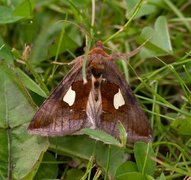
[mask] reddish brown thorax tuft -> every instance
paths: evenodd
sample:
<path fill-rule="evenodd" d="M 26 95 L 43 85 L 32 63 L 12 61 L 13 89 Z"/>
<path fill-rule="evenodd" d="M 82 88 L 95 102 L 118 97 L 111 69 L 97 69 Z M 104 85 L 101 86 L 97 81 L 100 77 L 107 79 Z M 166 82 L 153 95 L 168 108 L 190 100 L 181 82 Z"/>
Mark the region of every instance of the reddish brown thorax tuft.
<path fill-rule="evenodd" d="M 92 48 L 89 53 L 91 55 L 95 54 L 99 54 L 105 57 L 109 57 L 109 56 L 104 50 L 103 43 L 100 41 L 98 41 L 95 46 L 95 47 Z"/>

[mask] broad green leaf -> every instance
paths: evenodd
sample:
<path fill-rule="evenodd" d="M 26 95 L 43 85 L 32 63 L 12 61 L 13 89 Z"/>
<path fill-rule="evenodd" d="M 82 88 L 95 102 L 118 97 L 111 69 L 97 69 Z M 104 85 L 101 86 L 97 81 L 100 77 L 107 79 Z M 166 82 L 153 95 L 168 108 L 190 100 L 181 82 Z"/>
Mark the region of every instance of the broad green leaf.
<path fill-rule="evenodd" d="M 153 177 L 146 175 L 143 174 L 139 172 L 137 166 L 134 162 L 130 161 L 128 161 L 124 163 L 120 166 L 119 167 L 117 170 L 115 177 L 117 180 L 130 179 L 128 180 L 132 179 L 136 179 L 139 180 L 137 179 L 149 180 L 153 179 Z"/>
<path fill-rule="evenodd" d="M 59 36 L 59 32 L 60 32 L 62 27 L 61 24 L 52 24 L 48 21 L 47 23 L 46 20 L 42 26 L 42 28 L 39 33 L 34 42 L 33 49 L 31 53 L 30 59 L 30 63 L 33 64 L 37 65 L 41 63 L 43 60 L 47 59 L 48 51 L 49 46 L 54 43 L 54 40 Z M 48 29 L 47 27 L 48 25 Z"/>
<path fill-rule="evenodd" d="M 13 62 L 13 57 L 11 51 L 11 50 L 6 44 L 0 35 L 0 61 L 5 60 L 8 62 L 12 62 L 11 63 Z"/>
<path fill-rule="evenodd" d="M 10 8 L 4 6 L 0 6 L 0 24 L 4 24 L 11 23 L 15 22 L 21 19 L 22 19 L 22 17 L 14 16 L 13 14 L 13 10 Z"/>
<path fill-rule="evenodd" d="M 146 44 L 147 50 L 146 48 L 142 48 L 140 55 L 145 58 L 157 56 L 162 56 L 167 55 L 172 52 L 172 48 L 169 33 L 168 28 L 168 24 L 166 18 L 167 17 L 161 16 L 156 20 L 154 27 L 154 28 L 149 27 L 145 27 L 142 32 L 141 34 L 141 38 L 145 39 L 143 40 L 150 39 L 150 41 Z"/>
<path fill-rule="evenodd" d="M 19 16 L 27 18 L 32 18 L 32 4 L 30 0 L 25 0 L 21 2 L 15 9 L 13 13 L 14 16 Z"/>
<path fill-rule="evenodd" d="M 11 147 L 11 152 L 10 156 L 12 156 L 13 167 L 13 177 L 16 179 L 21 179 L 28 175 L 37 163 L 39 163 L 40 159 L 41 155 L 47 150 L 48 146 L 47 138 L 45 138 L 34 136 L 29 135 L 26 131 L 27 127 L 28 127 L 28 123 L 20 127 L 14 129 L 11 134 L 12 142 L 10 145 Z M 36 166 L 38 167 L 39 164 Z"/>
<path fill-rule="evenodd" d="M 166 178 L 163 172 L 162 172 L 159 178 L 156 179 L 158 180 L 166 180 Z"/>
<path fill-rule="evenodd" d="M 50 149 L 55 152 L 59 154 L 66 154 L 69 156 L 75 156 L 84 159 L 88 160 L 93 156 L 95 156 L 96 162 L 96 163 L 104 169 L 106 169 L 108 158 L 108 145 L 106 145 L 100 142 L 96 142 L 95 140 L 91 139 L 84 135 L 80 135 L 76 136 L 68 136 L 62 137 L 50 138 Z M 109 174 L 114 177 L 117 168 L 123 163 L 124 163 L 125 157 L 124 159 L 125 154 L 123 150 L 122 149 L 115 146 L 111 146 L 110 160 L 109 169 Z"/>
<path fill-rule="evenodd" d="M 116 172 L 116 178 L 119 176 L 123 175 L 129 172 L 138 172 L 138 169 L 136 163 L 135 163 L 131 161 L 128 161 L 124 163 L 120 166 L 119 167 Z"/>
<path fill-rule="evenodd" d="M 1 98 L 0 105 L 0 119 L 1 117 L 0 123 L 0 127 L 5 128 L 9 127 L 12 128 L 22 125 L 24 123 L 28 122 L 32 117 L 34 113 L 34 106 L 32 107 L 30 103 L 28 98 L 27 93 L 23 87 L 22 88 L 22 84 L 19 80 L 16 73 L 14 73 L 14 68 L 12 67 L 9 68 L 4 62 L 1 62 L 0 65 L 0 94 L 0 100 Z"/>
<path fill-rule="evenodd" d="M 116 180 L 147 180 L 147 179 L 144 174 L 143 174 L 139 172 L 128 172 L 123 174 L 122 174 L 116 177 Z"/>
<path fill-rule="evenodd" d="M 151 175 L 151 177 L 154 173 L 156 167 L 156 163 L 152 158 L 156 157 L 155 156 L 154 152 L 152 148 L 151 143 L 147 143 L 147 144 L 143 142 L 136 142 L 134 146 L 134 153 L 137 165 L 139 172 L 143 173 L 141 174 Z"/>
<path fill-rule="evenodd" d="M 147 0 L 147 3 L 144 3 L 138 13 L 136 14 L 135 19 L 140 18 L 140 17 L 148 15 L 153 13 L 156 12 L 156 11 L 158 7 L 162 2 L 162 0 L 155 0 L 154 2 L 151 0 Z M 127 6 L 126 7 L 126 17 L 129 18 L 132 16 L 133 9 L 134 9 L 136 5 L 139 1 L 140 0 L 130 0 L 132 1 L 127 0 L 125 1 Z"/>
<path fill-rule="evenodd" d="M 171 125 L 172 128 L 176 130 L 178 134 L 191 136 L 191 119 L 178 119 L 174 121 L 173 121 Z"/>
<path fill-rule="evenodd" d="M 97 129 L 93 129 L 85 128 L 86 129 L 82 129 L 80 132 L 84 134 L 88 135 L 92 138 L 103 142 L 106 144 L 116 145 L 117 146 L 121 146 L 120 142 L 112 136 L 109 134 L 101 130 Z"/>
<path fill-rule="evenodd" d="M 0 177 L 4 178 L 13 179 L 21 179 L 27 177 L 35 166 L 39 159 L 42 155 L 44 151 L 48 148 L 48 144 L 47 139 L 29 135 L 26 130 L 28 126 L 28 123 L 31 119 L 34 113 L 35 109 L 31 104 L 30 98 L 28 96 L 15 72 L 14 67 L 8 67 L 3 61 L 0 64 L 0 100 L 0 140 L 1 144 L 0 157 Z"/>
<path fill-rule="evenodd" d="M 35 176 L 34 180 L 45 179 L 56 179 L 58 174 L 58 165 L 54 155 L 48 152 L 46 152 L 43 157 L 42 163 L 41 164 L 36 175 Z"/>
<path fill-rule="evenodd" d="M 66 34 L 64 34 L 64 36 L 62 40 L 61 41 L 60 48 L 59 45 L 59 39 L 56 39 L 54 43 L 54 44 L 51 45 L 48 49 L 48 53 L 47 57 L 50 58 L 54 57 L 56 54 L 58 48 L 59 46 L 59 49 L 58 54 L 62 53 L 68 50 L 72 51 L 74 49 L 78 47 L 78 44 L 70 37 L 69 37 L 68 33 Z"/>
<path fill-rule="evenodd" d="M 39 87 L 41 86 L 39 86 L 27 75 L 21 70 L 18 68 L 17 67 L 17 71 L 20 79 L 24 85 L 25 86 L 32 91 L 43 97 L 47 97 L 46 93 Z"/>
<path fill-rule="evenodd" d="M 7 179 L 8 175 L 7 173 L 8 169 L 9 166 L 7 166 L 11 163 L 9 163 L 8 154 L 8 145 L 7 130 L 5 129 L 0 128 L 0 179 Z"/>
<path fill-rule="evenodd" d="M 76 169 L 71 169 L 67 171 L 67 173 L 66 178 L 67 176 L 66 180 L 77 180 L 81 179 L 82 175 L 83 177 L 84 172 L 82 170 Z"/>
<path fill-rule="evenodd" d="M 43 61 L 43 60 L 51 58 L 55 56 L 56 55 L 59 42 L 59 37 L 63 27 L 63 22 L 61 23 L 56 23 L 52 24 L 49 22 L 46 23 L 48 24 L 43 24 L 43 27 L 39 33 L 39 35 L 37 36 L 33 46 L 33 49 L 31 53 L 30 59 L 31 63 L 36 65 Z M 73 50 L 77 47 L 78 47 L 78 44 L 72 39 L 78 39 L 78 36 L 79 32 L 77 33 L 71 34 L 71 38 L 69 34 L 72 32 L 73 32 L 72 29 L 70 33 L 70 31 L 65 34 L 64 34 L 60 47 L 58 54 L 62 53 L 68 50 L 72 51 Z M 46 28 L 46 26 L 49 26 L 49 28 Z"/>
<path fill-rule="evenodd" d="M 54 151 L 59 154 L 66 154 L 79 157 L 87 160 L 92 156 L 93 152 L 93 148 L 96 148 L 95 141 L 91 139 L 86 136 L 79 135 L 75 135 L 73 136 L 55 137 L 51 137 L 49 138 L 50 144 L 50 148 L 53 152 Z M 92 148 L 87 148 L 90 146 Z"/>
<path fill-rule="evenodd" d="M 115 176 L 117 168 L 125 161 L 126 155 L 123 149 L 116 146 L 109 145 L 109 146 L 104 144 L 100 142 L 98 142 L 96 147 L 95 154 L 95 158 L 98 165 L 103 168 L 106 173 L 107 164 L 109 160 L 109 165 L 108 174 L 113 177 Z M 108 160 L 108 155 L 110 152 L 110 156 Z M 90 146 L 89 148 L 91 148 Z"/>
<path fill-rule="evenodd" d="M 38 160 L 37 162 L 36 160 L 36 162 L 32 168 L 29 174 L 26 175 L 28 176 L 24 176 L 26 177 L 22 179 L 25 180 L 33 180 L 38 170 L 43 158 L 44 154 L 44 152 L 42 152 L 39 157 Z"/>

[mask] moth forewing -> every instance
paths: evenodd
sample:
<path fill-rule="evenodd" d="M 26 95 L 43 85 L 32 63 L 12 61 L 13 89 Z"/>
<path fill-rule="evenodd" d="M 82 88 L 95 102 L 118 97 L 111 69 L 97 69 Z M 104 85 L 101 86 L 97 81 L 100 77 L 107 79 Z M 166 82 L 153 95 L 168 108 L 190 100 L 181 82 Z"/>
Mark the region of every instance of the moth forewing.
<path fill-rule="evenodd" d="M 85 112 L 78 112 L 78 108 L 80 107 L 75 105 L 75 101 L 80 98 L 81 94 L 84 94 L 83 90 L 87 88 L 88 90 L 87 86 L 83 86 L 83 82 L 80 82 L 82 74 L 81 71 L 81 66 L 83 58 L 83 56 L 80 57 L 74 60 L 75 62 L 73 65 L 73 67 L 60 83 L 54 90 L 51 94 L 44 102 L 40 107 L 34 116 L 30 124 L 29 123 L 28 131 L 29 133 L 34 134 L 45 136 L 60 136 L 68 134 L 72 134 L 79 130 L 82 127 L 85 115 Z M 74 104 L 70 106 L 67 102 L 63 101 L 63 99 L 68 91 L 73 85 L 74 87 L 73 91 L 76 93 Z M 80 87 L 77 86 L 82 86 Z M 86 96 L 88 95 L 87 93 Z M 79 102 L 78 100 L 76 101 Z"/>
<path fill-rule="evenodd" d="M 129 141 L 133 141 L 140 140 L 149 141 L 152 139 L 151 132 L 146 115 L 145 114 L 140 106 L 124 78 L 118 70 L 114 63 L 111 61 L 108 62 L 105 62 L 105 68 L 103 72 L 103 78 L 107 80 L 106 81 L 102 83 L 102 93 L 101 91 L 102 97 L 102 106 L 103 110 L 101 123 L 100 127 L 101 129 L 118 138 L 119 138 L 119 132 L 117 126 L 118 119 L 121 123 L 122 123 L 126 130 L 128 138 Z M 118 109 L 115 108 L 114 104 L 116 103 L 112 104 L 115 97 L 119 91 L 120 89 L 120 95 L 121 97 L 125 102 L 118 107 Z"/>

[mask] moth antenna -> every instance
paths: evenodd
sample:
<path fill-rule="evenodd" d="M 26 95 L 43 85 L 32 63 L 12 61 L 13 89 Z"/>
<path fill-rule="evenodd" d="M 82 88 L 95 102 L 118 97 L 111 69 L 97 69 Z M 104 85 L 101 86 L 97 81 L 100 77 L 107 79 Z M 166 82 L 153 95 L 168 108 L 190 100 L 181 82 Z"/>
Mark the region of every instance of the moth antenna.
<path fill-rule="evenodd" d="M 123 59 L 127 59 L 135 55 L 139 52 L 140 52 L 141 48 L 145 46 L 144 45 L 153 37 L 148 38 L 146 41 L 142 42 L 144 43 L 142 44 L 138 47 L 132 51 L 128 53 L 115 53 L 111 54 L 112 59 L 110 60 L 114 60 L 113 61 L 117 59 L 121 59 L 119 58 Z"/>

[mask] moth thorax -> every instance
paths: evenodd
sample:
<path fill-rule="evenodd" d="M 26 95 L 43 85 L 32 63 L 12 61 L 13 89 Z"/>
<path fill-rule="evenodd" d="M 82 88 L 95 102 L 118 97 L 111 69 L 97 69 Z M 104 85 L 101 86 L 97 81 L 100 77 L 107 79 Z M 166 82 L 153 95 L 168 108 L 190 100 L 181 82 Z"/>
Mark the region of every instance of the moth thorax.
<path fill-rule="evenodd" d="M 103 73 L 104 67 L 103 63 L 99 62 L 101 61 L 96 61 L 96 60 L 92 62 L 91 65 L 91 70 L 92 74 L 96 79 L 100 77 Z"/>
<path fill-rule="evenodd" d="M 95 78 L 93 74 L 92 76 L 92 88 L 94 96 L 94 100 L 97 102 L 101 97 L 100 89 L 102 78 L 102 74 L 99 78 Z"/>
<path fill-rule="evenodd" d="M 92 80 L 92 87 L 89 95 L 87 104 L 86 108 L 87 120 L 90 122 L 87 122 L 91 125 L 89 127 L 94 129 L 95 128 L 97 127 L 97 124 L 99 124 L 100 117 L 102 112 L 102 103 L 101 92 L 100 87 L 102 79 L 102 76 L 98 77 L 100 78 L 95 78 L 93 74 L 91 78 Z"/>

